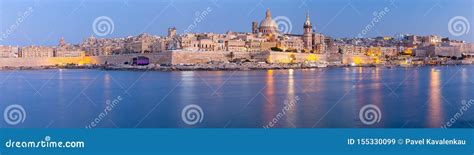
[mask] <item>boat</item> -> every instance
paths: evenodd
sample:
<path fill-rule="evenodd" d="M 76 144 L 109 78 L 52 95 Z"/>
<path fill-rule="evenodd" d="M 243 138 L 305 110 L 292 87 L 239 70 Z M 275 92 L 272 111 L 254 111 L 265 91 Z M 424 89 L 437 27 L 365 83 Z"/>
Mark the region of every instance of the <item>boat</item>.
<path fill-rule="evenodd" d="M 329 65 L 326 64 L 317 64 L 317 68 L 325 68 Z"/>
<path fill-rule="evenodd" d="M 408 63 L 401 63 L 400 66 L 403 67 L 413 67 L 413 65 Z"/>

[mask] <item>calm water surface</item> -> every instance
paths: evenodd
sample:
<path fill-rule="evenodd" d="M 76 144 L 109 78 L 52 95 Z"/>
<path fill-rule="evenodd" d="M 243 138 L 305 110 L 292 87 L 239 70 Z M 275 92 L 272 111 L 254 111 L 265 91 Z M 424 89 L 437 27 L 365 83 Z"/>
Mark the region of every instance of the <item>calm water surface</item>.
<path fill-rule="evenodd" d="M 21 105 L 25 110 L 26 120 L 15 125 L 8 124 L 2 118 L 0 127 L 7 128 L 84 128 L 95 120 L 98 128 L 152 128 L 173 127 L 260 128 L 273 122 L 277 128 L 341 128 L 368 127 L 391 128 L 438 128 L 454 117 L 462 108 L 462 101 L 474 99 L 474 66 L 438 66 L 436 67 L 404 68 L 337 68 L 302 70 L 234 71 L 141 72 L 135 71 L 67 70 L 0 71 L 0 109 L 2 113 L 6 107 L 13 104 Z M 375 104 L 380 110 L 380 121 L 370 125 L 363 124 L 359 118 L 360 108 L 368 104 Z M 191 126 L 182 121 L 182 108 L 192 104 L 198 105 L 203 110 L 202 121 Z M 474 107 L 469 108 L 461 116 L 456 118 L 452 127 L 472 128 L 474 124 Z M 110 111 L 102 115 L 107 105 L 105 101 L 116 99 L 119 95 L 122 99 Z M 290 100 L 299 98 L 292 106 L 285 106 L 285 100 Z"/>

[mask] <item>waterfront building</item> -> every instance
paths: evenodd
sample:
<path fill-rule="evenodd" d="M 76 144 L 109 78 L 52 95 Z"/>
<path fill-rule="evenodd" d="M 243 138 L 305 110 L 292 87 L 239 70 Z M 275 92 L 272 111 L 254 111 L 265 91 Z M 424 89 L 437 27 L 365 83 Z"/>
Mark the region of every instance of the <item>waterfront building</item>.
<path fill-rule="evenodd" d="M 269 41 L 265 42 L 261 42 L 260 48 L 262 49 L 260 50 L 267 51 L 271 50 L 271 48 L 276 47 L 277 47 L 278 43 L 279 42 L 272 41 L 274 42 Z"/>
<path fill-rule="evenodd" d="M 452 40 L 448 39 L 450 38 L 443 38 L 441 44 L 441 46 L 459 46 L 459 47 L 461 46 L 468 45 L 467 43 L 466 45 L 464 41 Z"/>
<path fill-rule="evenodd" d="M 85 51 L 84 51 L 78 46 L 62 46 L 64 47 L 59 47 L 54 49 L 54 57 L 78 57 L 85 56 Z"/>
<path fill-rule="evenodd" d="M 143 33 L 136 37 L 134 37 L 128 38 L 126 45 L 126 48 L 127 52 L 134 53 L 151 53 L 152 51 L 152 46 L 155 41 L 156 43 L 156 39 L 155 37 L 145 33 Z"/>
<path fill-rule="evenodd" d="M 280 46 L 278 47 L 284 51 L 291 52 L 300 52 L 304 50 L 308 51 L 307 52 L 311 51 L 306 48 L 304 40 L 305 37 L 300 35 L 285 35 L 280 41 Z M 311 42 L 311 40 L 308 41 Z"/>
<path fill-rule="evenodd" d="M 394 57 L 398 56 L 399 52 L 398 53 L 398 48 L 394 46 L 390 47 L 381 47 L 381 52 L 383 57 Z"/>
<path fill-rule="evenodd" d="M 19 47 L 17 46 L 0 46 L 0 58 L 18 58 L 19 54 Z"/>
<path fill-rule="evenodd" d="M 414 35 L 406 35 L 404 38 L 403 43 L 404 41 L 404 46 L 409 47 L 415 47 L 420 44 L 421 44 L 422 39 L 421 38 L 420 36 Z"/>
<path fill-rule="evenodd" d="M 105 39 L 98 39 L 93 36 L 91 36 L 83 41 L 80 45 L 80 46 L 85 53 L 86 56 L 103 56 L 117 54 L 125 53 L 125 38 Z"/>
<path fill-rule="evenodd" d="M 327 45 L 328 49 L 329 48 L 335 45 L 335 42 L 333 38 L 329 36 L 325 36 L 324 39 L 324 44 Z"/>
<path fill-rule="evenodd" d="M 247 41 L 246 43 L 247 51 L 250 52 L 260 52 L 265 51 L 262 48 L 261 44 L 263 43 L 259 41 Z"/>
<path fill-rule="evenodd" d="M 61 38 L 59 42 L 59 43 L 58 47 L 54 48 L 54 57 L 80 57 L 85 55 L 85 53 L 81 48 L 79 45 L 75 45 L 67 44 L 66 43 L 64 39 L 65 38 Z"/>
<path fill-rule="evenodd" d="M 473 63 L 474 61 L 474 43 L 468 43 L 470 44 L 466 44 L 463 52 L 462 55 L 465 59 L 469 60 L 469 62 Z"/>
<path fill-rule="evenodd" d="M 168 45 L 170 41 L 167 39 L 159 38 L 161 39 L 157 39 L 157 41 L 152 44 L 152 52 L 155 53 L 163 52 L 167 50 L 167 45 Z"/>
<path fill-rule="evenodd" d="M 436 45 L 440 44 L 442 42 L 442 38 L 440 36 L 436 35 L 421 36 L 413 35 L 406 35 L 403 40 L 404 46 L 409 47 L 425 46 Z"/>
<path fill-rule="evenodd" d="M 208 38 L 203 39 L 205 38 L 199 40 L 196 42 L 192 42 L 194 43 L 193 46 L 198 48 L 200 52 L 201 51 L 215 51 L 217 46 L 216 46 L 215 42 L 212 39 Z"/>
<path fill-rule="evenodd" d="M 442 40 L 440 36 L 436 35 L 431 35 L 427 36 L 423 36 L 421 40 L 421 42 L 422 42 L 424 46 L 435 45 L 437 45 L 441 43 L 442 41 L 440 40 Z"/>
<path fill-rule="evenodd" d="M 429 46 L 419 47 L 414 50 L 414 55 L 417 57 L 425 58 L 428 57 L 432 58 L 437 57 L 458 57 L 458 58 L 462 57 L 462 47 L 452 46 L 439 46 L 431 45 Z"/>
<path fill-rule="evenodd" d="M 84 40 L 83 41 L 80 45 L 82 48 L 86 53 L 85 55 L 92 56 L 96 56 L 100 55 L 100 49 L 98 44 L 99 44 L 97 39 L 93 36 L 90 37 Z"/>
<path fill-rule="evenodd" d="M 180 36 L 181 40 L 181 45 L 183 50 L 193 51 L 197 51 L 199 49 L 197 48 L 192 45 L 197 44 L 194 42 L 198 39 L 197 38 L 194 34 L 185 34 L 182 36 Z"/>
<path fill-rule="evenodd" d="M 313 48 L 312 52 L 315 53 L 322 54 L 327 53 L 328 47 L 328 46 L 325 41 L 325 36 L 323 34 L 319 33 L 314 33 L 313 31 L 312 42 Z M 332 42 L 334 41 L 329 41 L 330 44 L 334 43 Z"/>
<path fill-rule="evenodd" d="M 22 47 L 20 53 L 21 57 L 24 58 L 47 58 L 54 57 L 54 48 L 50 47 L 42 46 L 28 46 L 26 47 Z"/>
<path fill-rule="evenodd" d="M 246 42 L 242 40 L 228 40 L 226 43 L 226 51 L 228 51 L 243 52 L 247 51 Z"/>

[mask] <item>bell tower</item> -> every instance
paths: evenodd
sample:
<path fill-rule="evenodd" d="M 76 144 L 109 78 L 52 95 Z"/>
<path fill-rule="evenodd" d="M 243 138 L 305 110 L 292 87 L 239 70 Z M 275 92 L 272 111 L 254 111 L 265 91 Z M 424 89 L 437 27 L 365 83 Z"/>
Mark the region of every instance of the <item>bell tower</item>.
<path fill-rule="evenodd" d="M 313 36 L 313 29 L 310 21 L 309 12 L 307 12 L 306 16 L 306 20 L 304 24 L 304 31 L 303 36 L 304 48 L 308 50 L 313 50 L 312 38 Z"/>

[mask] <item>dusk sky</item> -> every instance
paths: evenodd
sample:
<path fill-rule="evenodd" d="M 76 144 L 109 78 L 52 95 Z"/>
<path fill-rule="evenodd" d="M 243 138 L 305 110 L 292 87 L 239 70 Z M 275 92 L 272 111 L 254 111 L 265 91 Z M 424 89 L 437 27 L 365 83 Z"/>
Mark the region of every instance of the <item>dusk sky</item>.
<path fill-rule="evenodd" d="M 60 37 L 64 37 L 67 42 L 75 44 L 92 35 L 100 38 L 107 38 L 124 37 L 132 35 L 137 35 L 144 32 L 155 35 L 166 35 L 167 28 L 175 26 L 180 34 L 196 19 L 196 12 L 203 12 L 208 8 L 212 9 L 191 32 L 207 32 L 224 33 L 228 31 L 243 32 L 251 32 L 251 21 L 260 21 L 264 18 L 266 8 L 270 9 L 273 17 L 286 16 L 291 21 L 292 33 L 301 34 L 306 12 L 309 11 L 313 25 L 316 31 L 336 38 L 347 37 L 357 37 L 374 18 L 373 13 L 383 11 L 386 6 L 390 10 L 376 23 L 374 28 L 367 31 L 366 37 L 382 36 L 411 33 L 422 35 L 435 34 L 456 39 L 474 42 L 474 34 L 472 29 L 466 34 L 459 36 L 453 36 L 448 29 L 448 23 L 453 17 L 460 16 L 464 17 L 468 20 L 469 26 L 473 24 L 474 18 L 474 1 L 470 0 L 266 0 L 262 1 L 258 0 L 162 0 L 155 1 L 149 0 L 0 0 L 0 35 L 4 35 L 0 45 L 57 45 Z M 102 16 L 106 16 L 113 20 L 114 32 L 105 36 L 96 36 L 93 31 L 92 25 L 95 19 Z M 31 13 L 19 21 L 20 16 L 25 14 L 31 6 Z"/>

